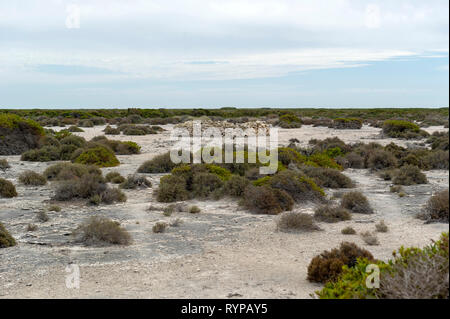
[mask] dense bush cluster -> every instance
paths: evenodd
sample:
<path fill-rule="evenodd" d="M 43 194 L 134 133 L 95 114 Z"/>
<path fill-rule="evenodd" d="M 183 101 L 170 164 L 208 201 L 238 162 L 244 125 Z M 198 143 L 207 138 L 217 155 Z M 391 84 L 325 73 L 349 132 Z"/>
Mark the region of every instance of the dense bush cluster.
<path fill-rule="evenodd" d="M 45 135 L 44 129 L 36 122 L 32 120 L 23 118 L 14 114 L 4 114 L 0 113 L 0 155 L 17 155 L 29 150 L 37 147 L 40 139 Z"/>
<path fill-rule="evenodd" d="M 296 116 L 296 115 L 289 113 L 282 115 L 279 118 L 278 125 L 283 128 L 300 128 L 302 124 L 302 123 L 301 119 Z"/>
<path fill-rule="evenodd" d="M 375 298 L 396 299 L 449 299 L 449 252 L 448 233 L 443 233 L 440 239 L 421 249 L 415 247 L 407 248 L 402 247 L 397 251 L 393 253 L 393 258 L 387 262 L 377 261 L 362 257 L 357 259 L 355 264 L 348 266 L 343 266 L 339 275 L 326 283 L 324 288 L 316 292 L 317 297 L 324 299 L 371 299 Z M 380 269 L 380 288 L 369 288 L 366 284 L 367 278 L 372 272 L 366 271 L 368 264 L 375 264 Z"/>
<path fill-rule="evenodd" d="M 92 204 L 98 204 L 102 203 L 109 204 L 116 202 L 122 202 L 126 201 L 126 196 L 123 192 L 116 188 L 111 187 L 107 185 L 106 180 L 102 175 L 101 171 L 98 167 L 89 165 L 66 163 L 58 163 L 48 167 L 43 174 L 48 180 L 57 182 L 54 196 L 54 200 L 65 201 L 76 199 L 86 199 Z"/>
<path fill-rule="evenodd" d="M 383 124 L 382 131 L 383 129 L 383 133 L 389 137 L 395 138 L 410 139 L 418 139 L 430 136 L 426 131 L 421 130 L 418 125 L 408 121 L 398 120 L 386 120 Z"/>
<path fill-rule="evenodd" d="M 337 118 L 333 120 L 331 127 L 337 129 L 361 129 L 363 122 L 361 119 L 355 118 Z"/>
<path fill-rule="evenodd" d="M 325 251 L 312 259 L 308 267 L 308 272 L 307 279 L 312 282 L 326 283 L 327 282 L 336 280 L 342 272 L 344 266 L 351 268 L 357 264 L 358 258 L 365 258 L 373 262 L 375 261 L 373 255 L 368 251 L 359 247 L 353 243 L 347 242 L 342 242 L 339 248 L 335 248 L 330 251 Z"/>

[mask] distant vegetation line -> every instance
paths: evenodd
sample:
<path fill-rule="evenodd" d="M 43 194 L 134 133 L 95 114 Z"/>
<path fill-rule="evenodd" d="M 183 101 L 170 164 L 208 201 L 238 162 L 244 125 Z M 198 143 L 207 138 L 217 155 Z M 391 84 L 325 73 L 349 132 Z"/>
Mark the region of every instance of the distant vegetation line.
<path fill-rule="evenodd" d="M 29 117 L 33 118 L 41 116 L 87 119 L 95 117 L 113 118 L 124 117 L 134 114 L 138 115 L 144 118 L 165 118 L 177 116 L 192 116 L 196 117 L 205 116 L 211 116 L 227 118 L 246 117 L 258 117 L 267 116 L 272 114 L 280 116 L 284 114 L 291 113 L 304 117 L 308 117 L 317 118 L 322 117 L 332 119 L 346 117 L 353 117 L 365 119 L 375 119 L 382 120 L 396 118 L 402 118 L 414 120 L 421 120 L 430 115 L 443 116 L 449 117 L 449 108 L 390 108 L 356 109 L 352 108 L 332 109 L 302 108 L 259 108 L 255 109 L 226 107 L 227 108 L 207 109 L 202 108 L 184 109 L 151 109 L 139 108 L 117 109 L 13 109 L 0 109 L 0 114 L 5 113 L 10 113 L 25 117 Z"/>

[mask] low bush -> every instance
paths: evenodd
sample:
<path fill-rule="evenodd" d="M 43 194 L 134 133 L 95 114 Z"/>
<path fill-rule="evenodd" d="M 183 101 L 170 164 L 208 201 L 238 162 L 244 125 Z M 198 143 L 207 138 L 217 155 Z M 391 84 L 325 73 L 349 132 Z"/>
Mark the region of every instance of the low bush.
<path fill-rule="evenodd" d="M 336 223 L 336 222 L 349 220 L 351 219 L 351 215 L 347 209 L 340 207 L 336 207 L 328 205 L 324 205 L 315 209 L 314 216 L 315 219 L 321 221 L 331 223 Z"/>
<path fill-rule="evenodd" d="M 369 245 L 373 246 L 374 245 L 379 245 L 379 242 L 377 237 L 375 233 L 372 233 L 368 231 L 364 232 L 363 231 L 360 235 L 364 242 Z"/>
<path fill-rule="evenodd" d="M 0 196 L 6 198 L 10 198 L 15 197 L 18 195 L 15 187 L 12 182 L 2 178 L 0 178 Z"/>
<path fill-rule="evenodd" d="M 86 119 L 87 120 L 83 120 L 78 123 L 78 126 L 81 127 L 89 128 L 90 127 L 94 127 L 94 125 L 93 121 Z"/>
<path fill-rule="evenodd" d="M 389 228 L 384 221 L 385 220 L 381 220 L 380 222 L 375 225 L 375 228 L 377 232 L 381 232 L 383 233 L 388 232 Z"/>
<path fill-rule="evenodd" d="M 47 181 L 46 177 L 33 171 L 29 170 L 25 171 L 19 175 L 19 182 L 25 185 L 39 186 L 44 185 L 48 182 Z"/>
<path fill-rule="evenodd" d="M 443 233 L 440 239 L 421 249 L 415 247 L 407 248 L 402 247 L 393 253 L 393 258 L 386 263 L 381 261 L 373 261 L 366 258 L 359 258 L 353 267 L 343 266 L 341 275 L 335 280 L 326 283 L 325 287 L 315 293 L 320 299 L 372 299 L 376 298 L 383 299 L 449 299 L 449 284 L 448 280 L 449 266 L 448 233 Z M 372 288 L 367 285 L 368 276 L 374 272 L 367 271 L 369 264 L 375 264 L 380 271 L 380 288 Z"/>
<path fill-rule="evenodd" d="M 157 200 L 160 202 L 172 202 L 181 201 L 185 200 L 189 198 L 189 194 L 186 188 L 186 181 L 183 177 L 171 175 L 161 177 L 159 187 L 157 191 Z"/>
<path fill-rule="evenodd" d="M 224 188 L 225 194 L 236 197 L 240 197 L 243 195 L 246 188 L 249 184 L 250 183 L 248 179 L 244 177 L 236 175 L 234 175 L 225 183 Z"/>
<path fill-rule="evenodd" d="M 417 139 L 425 137 L 429 135 L 426 131 L 421 130 L 419 126 L 413 123 L 407 121 L 399 120 L 386 120 L 383 124 L 382 129 L 383 133 L 389 137 L 395 138 L 412 139 Z"/>
<path fill-rule="evenodd" d="M 296 115 L 288 113 L 280 116 L 279 119 L 278 125 L 283 128 L 300 128 L 302 124 L 301 120 Z"/>
<path fill-rule="evenodd" d="M 189 213 L 194 214 L 200 213 L 201 211 L 199 207 L 194 205 L 189 208 Z"/>
<path fill-rule="evenodd" d="M 220 177 L 215 174 L 209 173 L 199 173 L 194 176 L 193 181 L 193 194 L 195 197 L 206 198 L 210 196 L 223 187 L 224 183 Z"/>
<path fill-rule="evenodd" d="M 69 127 L 68 130 L 70 132 L 84 132 L 84 130 L 76 126 L 73 125 Z"/>
<path fill-rule="evenodd" d="M 312 282 L 326 283 L 327 282 L 336 280 L 343 271 L 343 266 L 352 267 L 356 265 L 358 258 L 366 258 L 371 261 L 375 261 L 373 255 L 368 251 L 355 245 L 357 244 L 346 242 L 341 243 L 339 248 L 335 248 L 330 251 L 325 251 L 312 259 L 308 267 L 307 275 L 307 279 Z"/>
<path fill-rule="evenodd" d="M 347 193 L 343 195 L 341 202 L 341 207 L 349 210 L 354 213 L 367 214 L 372 214 L 373 210 L 368 201 L 366 197 L 361 192 L 357 191 L 353 191 Z"/>
<path fill-rule="evenodd" d="M 38 228 L 38 226 L 34 224 L 28 224 L 26 230 L 28 232 L 32 232 L 37 230 Z"/>
<path fill-rule="evenodd" d="M 173 163 L 170 158 L 170 152 L 167 152 L 167 153 L 160 155 L 155 156 L 154 158 L 145 162 L 138 168 L 138 172 L 141 173 L 166 173 L 170 172 L 177 165 Z"/>
<path fill-rule="evenodd" d="M 44 211 L 38 211 L 36 214 L 36 218 L 39 222 L 44 223 L 50 220 L 50 219 L 46 212 Z"/>
<path fill-rule="evenodd" d="M 5 159 L 0 159 L 0 170 L 5 171 L 5 170 L 10 168 L 10 166 L 7 160 Z"/>
<path fill-rule="evenodd" d="M 100 169 L 94 166 L 88 165 L 68 163 L 61 162 L 63 163 L 58 163 L 50 166 L 45 170 L 43 174 L 48 180 L 57 181 L 76 179 L 86 174 L 90 174 L 101 175 L 102 173 Z"/>
<path fill-rule="evenodd" d="M 317 231 L 321 229 L 315 222 L 313 216 L 305 213 L 295 212 L 283 212 L 279 217 L 277 221 L 277 230 L 282 231 Z"/>
<path fill-rule="evenodd" d="M 113 152 L 106 147 L 100 146 L 84 150 L 74 161 L 76 163 L 91 165 L 95 165 L 101 167 L 111 167 L 119 165 L 120 163 Z"/>
<path fill-rule="evenodd" d="M 364 158 L 360 155 L 354 152 L 350 152 L 343 156 L 337 157 L 336 160 L 339 164 L 345 168 L 349 168 L 360 169 L 364 168 Z"/>
<path fill-rule="evenodd" d="M 446 151 L 442 150 L 438 150 L 427 153 L 422 159 L 424 164 L 418 162 L 419 166 L 421 164 L 425 167 L 429 169 L 439 169 L 448 170 L 449 168 L 449 152 L 447 149 Z"/>
<path fill-rule="evenodd" d="M 300 169 L 309 177 L 312 178 L 317 185 L 321 187 L 334 188 L 332 189 L 343 188 L 351 188 L 355 187 L 353 181 L 348 177 L 343 174 L 339 171 L 335 169 L 328 168 L 312 167 L 305 166 Z"/>
<path fill-rule="evenodd" d="M 116 171 L 113 171 L 106 174 L 105 178 L 107 182 L 113 183 L 116 184 L 120 184 L 124 182 L 125 182 L 126 179 L 121 175 L 120 174 L 120 173 Z"/>
<path fill-rule="evenodd" d="M 361 120 L 357 118 L 335 118 L 332 123 L 332 127 L 336 129 L 361 129 L 363 124 L 362 120 Z"/>
<path fill-rule="evenodd" d="M 168 224 L 164 222 L 158 222 L 152 227 L 152 231 L 155 233 L 161 233 L 165 232 L 168 226 Z"/>
<path fill-rule="evenodd" d="M 60 212 L 61 211 L 61 207 L 56 205 L 52 205 L 47 209 L 50 211 L 56 212 Z"/>
<path fill-rule="evenodd" d="M 349 226 L 341 230 L 341 233 L 345 235 L 354 235 L 356 234 L 356 230 Z"/>
<path fill-rule="evenodd" d="M 45 146 L 39 149 L 33 149 L 22 153 L 21 158 L 22 161 L 41 162 L 55 161 L 60 159 L 60 150 L 58 147 L 50 146 Z"/>
<path fill-rule="evenodd" d="M 120 135 L 121 132 L 119 128 L 112 128 L 111 126 L 107 125 L 105 129 L 102 131 L 107 135 Z"/>
<path fill-rule="evenodd" d="M 73 233 L 77 242 L 81 242 L 87 245 L 112 244 L 117 245 L 127 245 L 131 244 L 132 240 L 130 235 L 125 228 L 121 227 L 119 223 L 108 218 L 104 217 L 95 217 L 91 217 L 80 225 Z"/>
<path fill-rule="evenodd" d="M 400 193 L 404 191 L 403 187 L 400 185 L 394 185 L 390 186 L 390 192 L 393 193 Z"/>
<path fill-rule="evenodd" d="M 428 183 L 426 176 L 420 170 L 417 166 L 409 165 L 405 165 L 400 168 L 393 179 L 393 183 L 397 185 L 407 185 L 424 184 Z"/>
<path fill-rule="evenodd" d="M 367 167 L 373 169 L 373 170 L 377 170 L 389 168 L 394 168 L 398 165 L 397 160 L 393 154 L 384 150 L 375 150 L 369 154 L 367 161 Z"/>
<path fill-rule="evenodd" d="M 125 189 L 126 189 L 147 188 L 152 186 L 151 182 L 144 176 L 143 176 L 135 174 L 127 176 L 126 180 L 124 181 L 120 184 L 120 188 Z"/>
<path fill-rule="evenodd" d="M 275 215 L 281 213 L 282 209 L 274 192 L 272 188 L 265 186 L 256 187 L 250 184 L 246 189 L 244 193 L 243 200 L 243 204 L 247 209 L 256 213 L 262 214 L 266 214 Z"/>
<path fill-rule="evenodd" d="M 284 191 L 290 195 L 294 200 L 298 202 L 305 201 L 322 201 L 325 196 L 324 192 L 312 179 L 290 170 L 286 170 L 279 172 L 270 179 L 270 186 L 275 189 L 279 189 Z"/>
<path fill-rule="evenodd" d="M 430 197 L 425 206 L 423 213 L 419 214 L 419 218 L 420 218 L 429 222 L 442 222 L 449 223 L 449 190 L 447 189 L 439 192 Z"/>
<path fill-rule="evenodd" d="M 16 241 L 15 240 L 7 230 L 1 222 L 0 223 L 0 248 L 6 248 L 11 247 L 16 245 Z"/>

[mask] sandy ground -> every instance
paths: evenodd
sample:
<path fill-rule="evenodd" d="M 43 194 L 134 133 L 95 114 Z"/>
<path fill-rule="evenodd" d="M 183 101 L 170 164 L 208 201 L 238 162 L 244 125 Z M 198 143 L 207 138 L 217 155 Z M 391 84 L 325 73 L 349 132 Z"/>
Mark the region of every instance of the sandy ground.
<path fill-rule="evenodd" d="M 338 246 L 341 241 L 351 241 L 370 250 L 376 258 L 387 259 L 398 246 L 422 246 L 437 238 L 442 231 L 448 231 L 448 224 L 425 224 L 414 217 L 433 192 L 448 187 L 449 172 L 437 170 L 426 172 L 430 184 L 404 187 L 408 196 L 401 198 L 389 192 L 389 183 L 366 170 L 347 170 L 343 172 L 356 182 L 358 187 L 369 199 L 376 213 L 368 216 L 354 215 L 352 220 L 335 224 L 320 223 L 322 231 L 310 233 L 285 233 L 276 231 L 276 216 L 253 215 L 244 210 L 229 198 L 216 201 L 189 201 L 202 209 L 201 214 L 176 213 L 168 218 L 161 214 L 165 204 L 157 203 L 152 194 L 159 182 L 160 174 L 146 174 L 154 185 L 151 189 L 126 191 L 129 200 L 124 204 L 90 207 L 76 203 L 62 204 L 62 212 L 49 212 L 50 221 L 43 223 L 35 222 L 35 212 L 47 206 L 53 191 L 51 184 L 41 187 L 25 187 L 17 184 L 18 197 L 14 199 L 0 199 L 0 219 L 18 241 L 18 246 L 0 250 L 0 298 L 310 298 L 310 294 L 322 286 L 306 281 L 307 267 L 312 257 L 324 250 Z M 84 247 L 73 243 L 69 234 L 82 220 L 93 215 L 107 216 L 120 221 L 133 237 L 134 243 L 127 247 Z M 383 144 L 394 142 L 405 146 L 411 142 L 378 138 L 379 129 L 364 126 L 362 130 L 336 130 L 318 127 L 304 126 L 299 129 L 279 129 L 280 144 L 288 144 L 290 138 L 298 138 L 305 146 L 310 139 L 337 136 L 346 142 L 373 141 Z M 121 163 L 120 167 L 104 169 L 104 173 L 115 169 L 123 175 L 133 173 L 142 162 L 168 150 L 169 132 L 156 135 L 138 136 L 113 136 L 109 138 L 134 141 L 142 145 L 142 155 L 118 156 Z M 380 246 L 367 246 L 358 235 L 346 236 L 339 233 L 345 226 L 352 226 L 358 231 L 374 230 L 374 224 L 383 218 L 390 228 L 388 233 L 379 234 Z M 20 162 L 19 156 L 1 156 L 8 159 L 13 168 L 0 175 L 17 183 L 17 175 L 28 168 L 42 172 L 50 163 L 34 163 Z M 66 267 L 70 264 L 79 265 L 81 278 L 79 289 L 66 288 Z M 156 235 L 150 230 L 156 221 L 170 221 L 180 217 L 184 222 L 178 227 L 170 227 L 166 233 Z M 78 134 L 88 139 L 101 134 L 102 127 L 95 127 Z M 314 204 L 295 205 L 295 210 L 312 213 Z M 26 232 L 26 225 L 34 222 L 39 228 L 35 233 Z M 441 127 L 429 127 L 427 131 L 446 130 Z M 150 204 L 157 210 L 148 211 Z"/>

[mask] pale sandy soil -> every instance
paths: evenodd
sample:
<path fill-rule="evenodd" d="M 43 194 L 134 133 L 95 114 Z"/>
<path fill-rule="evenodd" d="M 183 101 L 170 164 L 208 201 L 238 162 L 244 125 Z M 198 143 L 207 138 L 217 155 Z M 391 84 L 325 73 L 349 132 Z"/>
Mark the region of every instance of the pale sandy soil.
<path fill-rule="evenodd" d="M 14 199 L 0 199 L 0 222 L 4 223 L 18 241 L 18 246 L 0 250 L 0 298 L 310 298 L 310 294 L 322 286 L 306 281 L 307 267 L 312 257 L 324 250 L 336 247 L 343 241 L 351 241 L 371 251 L 375 257 L 385 260 L 400 246 L 423 246 L 438 238 L 441 231 L 448 231 L 448 224 L 425 224 L 414 217 L 433 192 L 448 187 L 449 172 L 440 170 L 426 172 L 430 182 L 426 185 L 404 187 L 408 197 L 401 198 L 389 192 L 389 184 L 366 170 L 346 170 L 345 174 L 357 182 L 357 188 L 367 196 L 376 212 L 372 215 L 354 215 L 353 220 L 334 224 L 320 223 L 322 231 L 310 233 L 278 233 L 275 228 L 276 217 L 249 214 L 230 199 L 215 201 L 189 201 L 202 209 L 201 214 L 176 213 L 170 217 L 164 217 L 161 211 L 165 204 L 157 203 L 152 194 L 159 182 L 160 174 L 147 174 L 153 184 L 153 189 L 125 191 L 128 197 L 127 203 L 93 208 L 74 203 L 60 205 L 64 208 L 60 213 L 49 213 L 50 221 L 42 224 L 35 221 L 34 212 L 46 205 L 53 191 L 52 186 L 36 187 L 17 186 L 19 196 Z M 133 237 L 134 243 L 127 247 L 84 247 L 73 243 L 68 235 L 83 219 L 92 215 L 107 216 L 120 221 Z M 365 127 L 361 130 L 337 130 L 305 126 L 299 129 L 280 130 L 280 144 L 288 144 L 290 138 L 298 138 L 305 146 L 309 139 L 337 136 L 347 142 L 370 141 L 387 144 L 393 141 L 406 146 L 406 141 L 377 138 L 380 129 Z M 121 166 L 103 171 L 117 170 L 123 175 L 133 173 L 142 162 L 168 150 L 168 131 L 162 134 L 142 136 L 112 136 L 108 138 L 134 141 L 142 145 L 142 155 L 118 156 Z M 374 222 L 385 219 L 390 229 L 389 233 L 378 234 L 380 246 L 367 246 L 358 235 L 344 236 L 340 232 L 345 226 L 352 226 L 358 231 L 374 230 Z M 0 174 L 16 183 L 18 174 L 27 169 L 43 171 L 50 163 L 28 163 L 19 161 L 19 156 L 2 157 L 10 162 L 12 169 Z M 66 276 L 65 267 L 71 263 L 79 265 L 81 274 L 81 289 L 68 289 L 65 284 Z M 150 227 L 157 221 L 170 221 L 178 217 L 184 221 L 179 227 L 170 227 L 167 233 L 153 234 Z M 102 127 L 95 127 L 78 134 L 90 138 L 101 134 Z M 296 205 L 295 210 L 313 213 L 314 204 Z M 26 225 L 32 222 L 38 224 L 39 230 L 32 234 L 25 232 Z M 441 127 L 427 128 L 428 131 L 445 130 Z M 148 211 L 150 204 L 161 210 Z"/>

